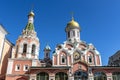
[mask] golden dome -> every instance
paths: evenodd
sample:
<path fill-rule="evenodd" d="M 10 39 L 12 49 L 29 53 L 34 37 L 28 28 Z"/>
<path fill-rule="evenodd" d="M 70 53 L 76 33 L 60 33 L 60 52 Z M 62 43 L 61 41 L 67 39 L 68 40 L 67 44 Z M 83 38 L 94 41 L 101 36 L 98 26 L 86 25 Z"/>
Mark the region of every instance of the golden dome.
<path fill-rule="evenodd" d="M 34 18 L 34 12 L 32 11 L 27 15 L 29 16 L 33 16 Z"/>
<path fill-rule="evenodd" d="M 80 28 L 79 23 L 74 20 L 74 19 L 73 17 L 71 21 L 67 23 L 66 31 L 70 31 L 68 30 L 78 28 L 80 31 Z"/>
<path fill-rule="evenodd" d="M 78 22 L 74 21 L 74 19 L 72 19 L 67 25 L 67 26 L 78 27 L 79 27 L 79 26 Z"/>

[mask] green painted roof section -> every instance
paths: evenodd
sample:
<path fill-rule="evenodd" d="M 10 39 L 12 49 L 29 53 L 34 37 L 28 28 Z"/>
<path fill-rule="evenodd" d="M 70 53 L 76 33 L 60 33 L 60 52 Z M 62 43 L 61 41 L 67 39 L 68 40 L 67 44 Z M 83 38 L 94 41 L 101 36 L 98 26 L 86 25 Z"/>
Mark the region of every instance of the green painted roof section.
<path fill-rule="evenodd" d="M 25 28 L 25 30 L 34 30 L 34 24 L 30 23 L 28 23 Z"/>

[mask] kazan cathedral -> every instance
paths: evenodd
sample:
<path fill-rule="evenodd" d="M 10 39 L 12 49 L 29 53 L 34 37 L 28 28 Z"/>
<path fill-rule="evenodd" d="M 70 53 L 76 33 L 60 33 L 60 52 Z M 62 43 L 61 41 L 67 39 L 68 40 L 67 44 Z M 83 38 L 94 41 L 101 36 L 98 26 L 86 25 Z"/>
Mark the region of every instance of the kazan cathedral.
<path fill-rule="evenodd" d="M 12 50 L 11 58 L 8 59 L 8 64 L 6 73 L 5 80 L 116 80 L 118 79 L 113 79 L 112 75 L 114 75 L 112 73 L 116 71 L 120 71 L 120 68 L 114 67 L 108 67 L 102 66 L 101 57 L 100 53 L 97 50 L 94 46 L 93 44 L 88 44 L 80 39 L 80 35 L 81 29 L 79 23 L 75 21 L 73 17 L 72 18 L 66 25 L 65 29 L 67 40 L 62 43 L 64 44 L 58 44 L 53 52 L 52 56 L 52 60 L 50 57 L 51 49 L 49 45 L 46 45 L 45 49 L 44 47 L 44 59 L 39 59 L 39 54 L 40 42 L 38 37 L 37 36 L 37 32 L 35 31 L 34 22 L 34 13 L 32 10 L 28 15 L 28 22 L 21 34 L 16 41 L 16 43 Z"/>

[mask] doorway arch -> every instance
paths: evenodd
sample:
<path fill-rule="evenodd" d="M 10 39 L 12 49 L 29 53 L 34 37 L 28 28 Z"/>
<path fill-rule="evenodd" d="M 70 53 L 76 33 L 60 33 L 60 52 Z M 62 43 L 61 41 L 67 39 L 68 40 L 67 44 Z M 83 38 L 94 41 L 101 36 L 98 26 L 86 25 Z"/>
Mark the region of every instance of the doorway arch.
<path fill-rule="evenodd" d="M 94 75 L 94 80 L 107 80 L 107 77 L 105 73 L 103 72 L 95 72 Z"/>
<path fill-rule="evenodd" d="M 37 80 L 49 80 L 49 76 L 48 73 L 44 72 L 41 72 L 37 74 Z"/>
<path fill-rule="evenodd" d="M 74 80 L 87 80 L 88 79 L 88 75 L 87 72 L 86 72 L 79 70 L 80 71 L 76 71 L 74 74 Z"/>
<path fill-rule="evenodd" d="M 55 79 L 56 80 L 68 80 L 68 75 L 66 73 L 62 72 L 58 72 L 57 74 L 56 72 Z"/>

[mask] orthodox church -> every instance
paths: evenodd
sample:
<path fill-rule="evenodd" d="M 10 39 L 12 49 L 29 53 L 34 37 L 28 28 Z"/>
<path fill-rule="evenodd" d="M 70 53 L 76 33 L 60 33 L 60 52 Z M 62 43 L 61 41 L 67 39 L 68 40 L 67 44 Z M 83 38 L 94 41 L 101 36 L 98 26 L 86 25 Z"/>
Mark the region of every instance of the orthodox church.
<path fill-rule="evenodd" d="M 101 57 L 100 53 L 99 52 L 94 46 L 93 44 L 88 44 L 80 39 L 80 36 L 81 28 L 78 22 L 75 21 L 73 17 L 72 18 L 67 24 L 65 29 L 67 40 L 62 43 L 64 44 L 58 44 L 55 49 L 52 55 L 52 59 L 51 60 L 50 55 L 51 49 L 49 45 L 47 45 L 44 49 L 44 59 L 40 60 L 39 58 L 39 54 L 40 42 L 38 37 L 37 36 L 37 32 L 35 31 L 34 22 L 34 16 L 35 16 L 33 11 L 31 11 L 28 15 L 28 22 L 26 26 L 23 30 L 21 35 L 18 38 L 15 45 L 12 49 L 12 57 L 8 59 L 8 63 L 6 75 L 5 80 L 98 80 L 96 77 L 96 74 L 100 73 L 104 76 L 102 78 L 100 75 L 99 80 L 112 80 L 112 73 L 109 71 L 112 71 L 113 67 L 106 67 L 102 66 Z M 116 71 L 120 71 L 120 68 L 116 68 Z"/>

